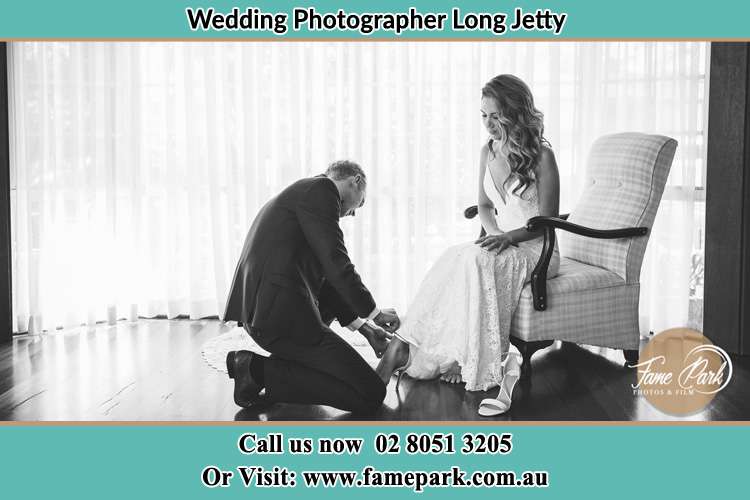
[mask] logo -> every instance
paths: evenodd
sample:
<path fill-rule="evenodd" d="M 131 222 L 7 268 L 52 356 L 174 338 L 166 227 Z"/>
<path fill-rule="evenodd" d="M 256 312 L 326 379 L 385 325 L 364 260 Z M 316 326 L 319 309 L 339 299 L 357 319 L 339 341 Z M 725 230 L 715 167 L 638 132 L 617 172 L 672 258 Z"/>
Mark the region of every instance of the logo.
<path fill-rule="evenodd" d="M 653 337 L 641 352 L 638 364 L 633 366 L 637 371 L 637 383 L 632 385 L 635 394 L 644 396 L 657 410 L 676 416 L 684 416 L 694 414 L 706 408 L 717 394 L 729 384 L 732 376 L 732 364 L 728 354 L 699 332 L 688 328 L 675 328 L 661 332 Z"/>

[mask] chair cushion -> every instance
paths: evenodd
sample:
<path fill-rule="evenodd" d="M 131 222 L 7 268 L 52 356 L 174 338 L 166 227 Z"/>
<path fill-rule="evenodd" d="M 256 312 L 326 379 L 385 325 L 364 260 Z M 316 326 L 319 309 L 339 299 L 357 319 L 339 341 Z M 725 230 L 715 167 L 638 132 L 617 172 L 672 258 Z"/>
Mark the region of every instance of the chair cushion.
<path fill-rule="evenodd" d="M 560 261 L 559 274 L 547 281 L 548 307 L 543 311 L 534 310 L 530 284 L 524 287 L 511 323 L 511 336 L 527 341 L 548 340 L 562 340 L 576 343 L 625 349 L 638 349 L 640 336 L 638 318 L 639 283 L 627 283 L 618 275 L 608 270 L 563 257 Z"/>
<path fill-rule="evenodd" d="M 547 280 L 547 294 L 551 302 L 554 297 L 563 294 L 582 290 L 602 288 L 625 284 L 624 280 L 614 272 L 569 258 L 561 257 L 558 274 L 554 278 Z M 531 285 L 527 284 L 522 290 L 521 297 L 532 299 Z"/>

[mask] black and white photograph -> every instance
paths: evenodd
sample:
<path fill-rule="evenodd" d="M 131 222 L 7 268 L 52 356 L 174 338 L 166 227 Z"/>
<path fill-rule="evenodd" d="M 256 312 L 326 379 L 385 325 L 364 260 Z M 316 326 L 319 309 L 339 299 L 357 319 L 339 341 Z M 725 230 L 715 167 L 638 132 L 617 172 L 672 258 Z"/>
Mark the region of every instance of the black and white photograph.
<path fill-rule="evenodd" d="M 654 421 L 750 421 L 750 90 L 750 43 L 693 41 L 466 41 L 167 42 L 17 41 L 0 43 L 0 251 L 4 300 L 0 312 L 0 420 L 13 421 Z M 691 357 L 675 338 L 709 344 L 723 359 L 721 366 L 685 366 L 679 382 L 692 398 L 676 405 L 645 389 L 658 382 L 659 353 Z M 692 393 L 694 383 L 715 383 L 717 390 Z"/>

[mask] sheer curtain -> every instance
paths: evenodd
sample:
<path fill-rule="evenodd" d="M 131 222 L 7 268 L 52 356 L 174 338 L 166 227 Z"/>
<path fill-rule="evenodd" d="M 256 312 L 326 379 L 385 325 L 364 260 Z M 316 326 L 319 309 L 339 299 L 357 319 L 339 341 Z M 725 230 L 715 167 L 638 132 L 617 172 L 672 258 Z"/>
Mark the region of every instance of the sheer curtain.
<path fill-rule="evenodd" d="M 462 219 L 463 208 L 476 202 L 478 151 L 485 138 L 479 118 L 479 92 L 484 82 L 498 73 L 514 73 L 528 82 L 546 119 L 546 133 L 557 155 L 562 181 L 561 212 L 571 211 L 580 191 L 586 155 L 593 140 L 604 133 L 628 130 L 662 133 L 681 142 L 651 240 L 642 275 L 642 326 L 645 331 L 686 324 L 692 253 L 703 233 L 695 228 L 696 198 L 704 179 L 707 43 L 684 43 L 24 43 L 11 43 L 11 163 L 13 228 L 14 332 L 32 332 L 126 318 L 187 315 L 194 318 L 221 314 L 239 250 L 255 212 L 270 197 L 296 178 L 321 173 L 331 159 L 352 158 L 364 165 L 370 179 L 367 206 L 342 224 L 353 260 L 379 304 L 405 310 L 425 271 L 446 246 L 476 237 L 478 222 Z"/>

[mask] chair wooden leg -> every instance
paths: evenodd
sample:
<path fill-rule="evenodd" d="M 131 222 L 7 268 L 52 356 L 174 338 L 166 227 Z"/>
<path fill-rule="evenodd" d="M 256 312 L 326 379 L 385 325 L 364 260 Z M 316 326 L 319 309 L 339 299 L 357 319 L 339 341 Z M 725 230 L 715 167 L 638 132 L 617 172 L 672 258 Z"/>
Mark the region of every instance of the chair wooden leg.
<path fill-rule="evenodd" d="M 532 370 L 531 358 L 536 351 L 551 346 L 554 340 L 533 341 L 529 342 L 511 337 L 510 338 L 511 343 L 518 349 L 522 356 L 523 362 L 521 369 L 521 380 L 530 381 Z"/>
<path fill-rule="evenodd" d="M 639 350 L 631 350 L 623 349 L 624 356 L 626 361 L 625 362 L 625 367 L 631 367 L 638 364 L 639 356 Z"/>

